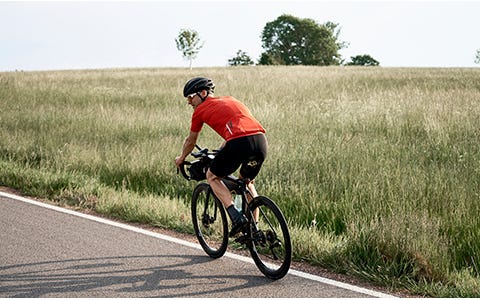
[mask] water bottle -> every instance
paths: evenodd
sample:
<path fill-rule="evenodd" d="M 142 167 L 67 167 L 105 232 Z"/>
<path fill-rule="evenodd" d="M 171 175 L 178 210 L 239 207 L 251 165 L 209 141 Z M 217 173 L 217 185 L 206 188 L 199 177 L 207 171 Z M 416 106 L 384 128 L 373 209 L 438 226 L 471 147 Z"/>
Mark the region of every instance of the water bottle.
<path fill-rule="evenodd" d="M 242 199 L 241 195 L 234 193 L 232 193 L 233 198 L 234 202 L 234 206 L 237 210 L 237 211 L 241 212 L 242 210 Z"/>

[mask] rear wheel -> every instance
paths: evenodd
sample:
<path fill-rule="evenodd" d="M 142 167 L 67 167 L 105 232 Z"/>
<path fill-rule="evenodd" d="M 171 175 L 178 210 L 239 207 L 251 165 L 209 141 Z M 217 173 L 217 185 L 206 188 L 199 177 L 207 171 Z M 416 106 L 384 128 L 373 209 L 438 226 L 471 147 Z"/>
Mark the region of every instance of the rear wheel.
<path fill-rule="evenodd" d="M 292 251 L 291 242 L 287 224 L 283 214 L 275 203 L 267 197 L 260 196 L 253 199 L 250 208 L 252 212 L 256 209 L 259 209 L 259 217 L 257 226 L 252 225 L 248 234 L 252 237 L 252 241 L 249 245 L 251 255 L 256 265 L 265 276 L 272 279 L 279 279 L 285 276 L 290 268 Z"/>
<path fill-rule="evenodd" d="M 223 256 L 227 249 L 228 243 L 228 223 L 225 210 L 222 204 L 214 195 L 207 183 L 200 183 L 195 188 L 193 192 L 191 207 L 192 221 L 196 236 L 201 246 L 208 255 L 213 258 L 218 258 Z"/>

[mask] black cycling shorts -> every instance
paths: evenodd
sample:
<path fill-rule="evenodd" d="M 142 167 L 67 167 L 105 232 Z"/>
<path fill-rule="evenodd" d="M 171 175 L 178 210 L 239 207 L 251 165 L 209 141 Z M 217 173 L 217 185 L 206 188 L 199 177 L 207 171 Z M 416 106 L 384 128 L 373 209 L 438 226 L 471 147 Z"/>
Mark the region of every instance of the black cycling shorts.
<path fill-rule="evenodd" d="M 266 157 L 267 153 L 267 141 L 264 133 L 255 135 L 237 138 L 229 141 L 226 144 L 216 155 L 210 167 L 210 171 L 215 175 L 219 177 L 224 177 L 229 175 L 236 171 L 241 165 L 240 173 L 241 177 L 252 180 L 257 176 Z"/>

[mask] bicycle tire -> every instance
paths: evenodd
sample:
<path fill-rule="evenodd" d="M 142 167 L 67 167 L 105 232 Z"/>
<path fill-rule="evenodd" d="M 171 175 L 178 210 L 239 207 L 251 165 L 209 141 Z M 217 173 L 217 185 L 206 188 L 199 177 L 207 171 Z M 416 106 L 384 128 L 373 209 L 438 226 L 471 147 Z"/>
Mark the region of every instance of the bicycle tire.
<path fill-rule="evenodd" d="M 227 250 L 228 242 L 228 222 L 225 210 L 222 204 L 211 190 L 210 186 L 206 183 L 200 183 L 195 188 L 192 196 L 191 211 L 193 227 L 197 238 L 204 251 L 212 258 L 218 258 L 223 256 Z"/>
<path fill-rule="evenodd" d="M 283 278 L 288 272 L 290 267 L 292 256 L 292 248 L 290 236 L 287 223 L 281 211 L 275 203 L 267 197 L 260 196 L 253 199 L 249 210 L 253 212 L 257 207 L 260 211 L 257 227 L 260 230 L 255 233 L 251 225 L 248 234 L 252 237 L 252 241 L 248 245 L 252 257 L 256 265 L 265 276 L 271 279 L 277 280 Z M 252 223 L 253 216 L 250 213 L 249 217 Z"/>

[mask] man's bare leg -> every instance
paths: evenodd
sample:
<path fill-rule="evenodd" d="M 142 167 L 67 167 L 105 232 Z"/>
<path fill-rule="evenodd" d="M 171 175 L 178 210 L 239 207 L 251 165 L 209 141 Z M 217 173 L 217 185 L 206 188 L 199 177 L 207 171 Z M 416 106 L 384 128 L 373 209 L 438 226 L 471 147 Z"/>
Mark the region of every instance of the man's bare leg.
<path fill-rule="evenodd" d="M 231 193 L 222 181 L 222 179 L 214 174 L 208 169 L 207 174 L 207 180 L 211 187 L 214 193 L 219 199 L 225 207 L 232 222 L 232 229 L 229 234 L 232 237 L 242 229 L 248 222 L 244 215 L 235 208 L 233 204 L 233 199 Z"/>

